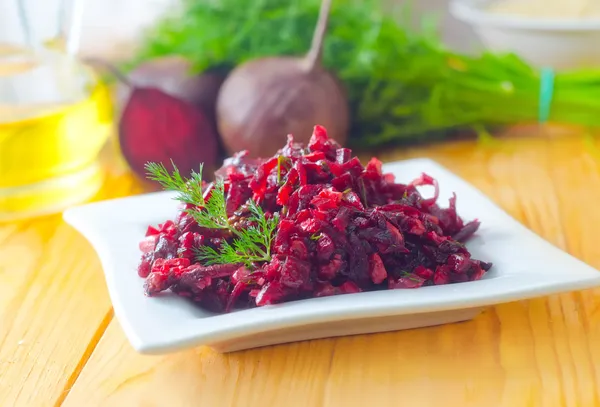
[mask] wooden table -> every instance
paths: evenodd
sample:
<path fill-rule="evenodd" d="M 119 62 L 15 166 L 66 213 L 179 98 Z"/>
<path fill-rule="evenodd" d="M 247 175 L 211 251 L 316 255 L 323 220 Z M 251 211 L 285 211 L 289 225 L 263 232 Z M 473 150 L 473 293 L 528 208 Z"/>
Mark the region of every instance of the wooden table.
<path fill-rule="evenodd" d="M 312 341 L 222 355 L 203 347 L 165 356 L 143 356 L 133 352 L 113 314 L 99 261 L 88 243 L 57 216 L 0 226 L 0 407 L 45 406 L 83 407 L 102 406 L 262 406 L 380 406 L 572 406 L 583 407 L 600 405 L 600 289 L 498 305 L 469 322 L 417 330 Z M 421 156 L 434 158 L 477 186 L 511 214 L 545 238 L 595 267 L 600 267 L 600 153 L 594 142 L 577 134 L 554 134 L 531 137 L 522 134 L 493 143 L 458 142 L 381 154 L 384 160 Z M 98 199 L 141 192 L 140 184 L 128 173 L 112 170 Z"/>

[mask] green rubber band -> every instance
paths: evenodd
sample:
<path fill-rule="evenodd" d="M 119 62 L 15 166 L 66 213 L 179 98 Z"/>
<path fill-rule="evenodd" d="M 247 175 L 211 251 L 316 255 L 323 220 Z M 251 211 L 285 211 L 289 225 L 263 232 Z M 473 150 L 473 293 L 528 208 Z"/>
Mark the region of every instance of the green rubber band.
<path fill-rule="evenodd" d="M 555 74 L 553 68 L 542 68 L 540 74 L 540 87 L 539 104 L 538 119 L 540 123 L 544 123 L 548 121 L 550 114 L 554 91 Z"/>

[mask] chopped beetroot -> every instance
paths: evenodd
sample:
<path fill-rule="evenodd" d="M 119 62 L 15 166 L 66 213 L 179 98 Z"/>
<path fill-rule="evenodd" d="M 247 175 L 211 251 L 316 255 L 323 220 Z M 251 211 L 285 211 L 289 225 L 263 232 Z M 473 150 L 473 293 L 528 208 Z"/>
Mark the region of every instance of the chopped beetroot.
<path fill-rule="evenodd" d="M 139 243 L 139 248 L 142 253 L 147 253 L 152 252 L 155 250 L 156 246 L 159 236 L 158 234 L 154 235 L 151 235 L 147 236 L 144 240 Z"/>
<path fill-rule="evenodd" d="M 370 255 L 369 264 L 369 272 L 371 279 L 374 284 L 381 284 L 387 277 L 387 272 L 384 265 L 382 260 L 379 254 L 374 253 Z"/>
<path fill-rule="evenodd" d="M 322 281 L 332 280 L 339 275 L 342 269 L 346 267 L 346 263 L 341 259 L 341 255 L 334 255 L 334 258 L 326 264 L 319 267 L 318 274 L 318 279 Z"/>
<path fill-rule="evenodd" d="M 350 281 L 348 281 L 338 286 L 334 286 L 328 283 L 318 286 L 314 293 L 314 297 L 320 297 L 336 295 L 343 294 L 357 293 L 362 291 L 357 285 Z"/>
<path fill-rule="evenodd" d="M 434 194 L 432 198 L 422 199 L 421 204 L 427 206 L 427 207 L 431 206 L 435 204 L 439 195 L 439 186 L 436 180 L 428 175 L 423 173 L 420 177 L 413 181 L 410 185 L 413 186 L 424 186 L 429 185 L 434 187 Z M 453 215 L 458 218 L 458 215 L 456 215 L 455 208 L 452 208 Z M 455 202 L 455 196 L 454 199 Z"/>
<path fill-rule="evenodd" d="M 388 288 L 390 289 L 413 288 L 417 288 L 423 286 L 426 281 L 425 279 L 415 274 L 410 274 L 399 278 L 395 280 L 391 279 L 388 282 Z"/>
<path fill-rule="evenodd" d="M 262 288 L 259 292 L 256 297 L 256 305 L 259 306 L 274 304 L 285 300 L 292 290 L 286 288 L 280 283 L 276 281 L 271 281 L 265 283 Z"/>
<path fill-rule="evenodd" d="M 473 281 L 482 278 L 492 265 L 472 258 L 464 243 L 480 228 L 477 220 L 465 223 L 456 212 L 456 196 L 451 197 L 448 208 L 438 206 L 439 187 L 436 180 L 425 173 L 410 184 L 396 183 L 393 174 L 384 174 L 381 161 L 373 157 L 365 166 L 347 149 L 328 138 L 325 128 L 317 125 L 307 147 L 296 143 L 290 135 L 286 144 L 273 158 L 252 160 L 244 151 L 226 160 L 215 176 L 224 182 L 225 206 L 230 225 L 239 230 L 254 226 L 248 219 L 248 203 L 251 198 L 260 206 L 268 218 L 278 215 L 278 222 L 270 249 L 270 260 L 253 261 L 246 264 L 204 264 L 196 260 L 197 249 L 206 246 L 216 250 L 235 238 L 228 230 L 200 228 L 188 211 L 202 209 L 191 204 L 184 205 L 175 220 L 149 227 L 139 247 L 142 254 L 137 273 L 145 280 L 145 293 L 151 296 L 168 289 L 214 312 L 227 312 L 235 308 L 255 307 L 307 298 L 355 293 L 380 289 L 405 289 Z M 205 200 L 209 202 L 215 187 L 212 183 L 203 186 Z M 424 198 L 416 187 L 433 186 L 432 197 Z"/>

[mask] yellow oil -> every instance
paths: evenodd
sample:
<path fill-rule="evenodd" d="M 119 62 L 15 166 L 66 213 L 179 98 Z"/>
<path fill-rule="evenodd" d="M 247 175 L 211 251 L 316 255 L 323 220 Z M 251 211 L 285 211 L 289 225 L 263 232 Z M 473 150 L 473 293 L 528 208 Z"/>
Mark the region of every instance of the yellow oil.
<path fill-rule="evenodd" d="M 93 73 L 89 72 L 90 80 L 77 98 L 65 99 L 42 104 L 8 103 L 0 98 L 0 221 L 4 221 L 50 213 L 59 211 L 70 205 L 84 201 L 94 195 L 102 184 L 102 172 L 98 162 L 99 153 L 112 131 L 113 117 L 111 98 L 108 87 L 92 77 Z M 20 67 L 14 64 L 4 64 L 4 70 L 0 60 L 0 78 L 15 74 L 15 70 L 31 69 L 27 63 Z"/>

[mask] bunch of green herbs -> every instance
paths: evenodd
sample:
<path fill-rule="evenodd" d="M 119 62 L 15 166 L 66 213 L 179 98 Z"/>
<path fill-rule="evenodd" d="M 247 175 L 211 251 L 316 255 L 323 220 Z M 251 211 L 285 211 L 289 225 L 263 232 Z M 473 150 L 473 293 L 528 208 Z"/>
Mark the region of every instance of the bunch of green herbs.
<path fill-rule="evenodd" d="M 536 120 L 538 115 L 540 74 L 513 54 L 498 55 L 487 52 L 473 56 L 460 54 L 447 49 L 442 43 L 432 19 L 425 18 L 417 29 L 406 6 L 393 10 L 382 6 L 380 0 L 338 0 L 333 3 L 323 57 L 324 65 L 334 71 L 345 85 L 352 111 L 352 124 L 350 142 L 354 146 L 375 147 L 387 144 L 442 138 L 464 129 L 483 129 L 488 127 Z M 198 72 L 213 66 L 229 65 L 234 66 L 253 58 L 272 55 L 302 55 L 308 50 L 319 9 L 320 0 L 181 0 L 180 8 L 167 16 L 149 31 L 141 49 L 133 63 L 165 55 L 182 55 L 193 61 Z M 550 120 L 595 127 L 600 122 L 600 100 L 595 95 L 600 88 L 600 71 L 589 70 L 557 75 Z"/>

